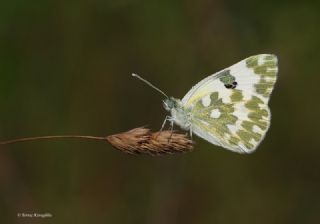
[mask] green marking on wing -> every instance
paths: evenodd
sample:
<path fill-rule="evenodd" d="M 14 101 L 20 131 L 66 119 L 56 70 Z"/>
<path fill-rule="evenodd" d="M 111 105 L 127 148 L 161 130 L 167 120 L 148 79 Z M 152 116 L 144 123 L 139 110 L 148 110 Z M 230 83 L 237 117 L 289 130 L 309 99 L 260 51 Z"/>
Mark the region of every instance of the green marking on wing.
<path fill-rule="evenodd" d="M 250 142 L 251 139 L 253 139 L 257 142 L 261 141 L 262 135 L 253 131 L 253 126 L 257 124 L 256 123 L 251 121 L 243 121 L 241 125 L 243 128 L 243 129 L 239 131 L 238 135 L 244 137 L 243 141 L 245 145 L 253 145 Z M 253 147 L 247 147 L 250 149 Z"/>
<path fill-rule="evenodd" d="M 240 142 L 240 138 L 239 138 L 236 136 L 231 136 L 228 141 L 231 145 L 238 146 L 239 142 Z"/>
<path fill-rule="evenodd" d="M 205 107 L 200 100 L 196 103 L 191 112 L 193 117 L 192 119 L 193 123 L 205 131 L 215 136 L 223 145 L 227 145 L 232 149 L 239 150 L 239 144 L 243 145 L 247 150 L 254 149 L 262 139 L 269 125 L 269 111 L 267 106 L 261 98 L 257 96 L 252 96 L 252 98 L 244 103 L 244 99 L 242 91 L 236 89 L 232 90 L 231 99 L 231 103 L 224 103 L 219 96 L 219 92 L 214 92 L 209 95 L 211 100 L 210 105 Z M 241 111 L 245 115 L 238 117 L 233 114 L 235 111 L 235 105 L 239 103 L 243 105 Z M 219 110 L 220 115 L 217 119 L 210 116 L 213 110 Z M 228 127 L 228 125 L 234 125 L 233 130 Z"/>
<path fill-rule="evenodd" d="M 264 103 L 259 97 L 255 96 L 253 96 L 251 100 L 248 101 L 245 105 L 245 106 L 249 111 L 249 112 L 248 116 L 249 120 L 243 120 L 241 123 L 241 129 L 236 132 L 244 146 L 249 149 L 252 149 L 256 146 L 252 144 L 251 140 L 254 138 L 255 142 L 259 143 L 263 137 L 263 135 L 254 131 L 254 127 L 255 125 L 260 128 L 263 132 L 263 133 L 267 130 L 269 123 L 269 113 Z"/>
<path fill-rule="evenodd" d="M 273 88 L 274 84 L 276 80 L 277 68 L 277 59 L 275 55 L 256 55 L 258 56 L 253 56 L 247 59 L 246 62 L 247 67 L 253 70 L 255 74 L 259 75 L 260 76 L 260 80 L 256 85 L 255 83 L 256 92 L 261 95 L 265 97 L 269 97 Z M 259 65 L 259 60 L 261 61 Z"/>
<path fill-rule="evenodd" d="M 219 80 L 226 85 L 230 85 L 235 81 L 235 77 L 231 75 L 229 70 L 224 70 L 226 71 L 223 71 L 219 74 L 217 75 L 220 76 Z"/>
<path fill-rule="evenodd" d="M 250 100 L 245 104 L 246 108 L 250 109 L 251 110 L 258 110 L 260 108 L 259 105 L 259 104 L 263 104 L 264 103 L 261 99 L 256 96 L 253 96 L 251 100 Z"/>
<path fill-rule="evenodd" d="M 266 97 L 268 97 L 270 94 L 274 85 L 274 82 L 272 81 L 267 82 L 269 81 L 267 81 L 263 78 L 261 78 L 259 83 L 255 84 L 256 92 Z"/>
<path fill-rule="evenodd" d="M 246 148 L 250 149 L 254 148 L 254 146 L 251 142 L 250 144 L 250 139 L 251 141 L 252 137 L 249 132 L 248 132 L 244 130 L 239 130 L 237 133 L 238 135 L 241 139 L 243 143 Z"/>
<path fill-rule="evenodd" d="M 258 55 L 256 56 L 252 56 L 247 59 L 246 62 L 248 68 L 253 68 L 258 66 L 258 60 L 259 56 Z"/>
<path fill-rule="evenodd" d="M 239 102 L 243 100 L 243 95 L 241 90 L 234 89 L 233 91 L 232 89 L 232 91 L 231 98 L 230 96 L 232 102 Z"/>
<path fill-rule="evenodd" d="M 217 136 L 224 140 L 226 133 L 231 134 L 229 128 L 226 126 L 229 124 L 235 124 L 238 118 L 232 114 L 234 111 L 234 105 L 230 103 L 223 103 L 222 99 L 218 97 L 220 96 L 218 92 L 214 92 L 210 94 L 211 102 L 208 107 L 204 107 L 200 99 L 198 102 L 197 102 L 192 110 L 193 117 L 193 121 L 199 126 L 204 129 L 208 132 Z M 213 109 L 218 109 L 221 114 L 218 118 L 212 118 L 210 115 Z M 205 121 L 209 125 L 205 125 L 198 121 Z"/>
<path fill-rule="evenodd" d="M 248 116 L 252 122 L 253 122 L 259 127 L 263 130 L 266 130 L 268 126 L 268 119 L 269 113 L 267 109 L 265 108 L 266 106 L 261 99 L 255 96 L 253 96 L 252 99 L 245 104 L 246 105 L 244 106 L 250 110 L 250 114 L 249 112 Z M 264 105 L 262 109 L 260 105 Z"/>
<path fill-rule="evenodd" d="M 228 142 L 232 145 L 238 146 L 240 142 L 248 149 L 254 149 L 261 141 L 270 123 L 269 118 L 269 112 L 266 105 L 260 98 L 256 96 L 252 96 L 251 100 L 247 101 L 244 105 L 248 110 L 248 118 L 241 121 L 239 129 L 234 135 L 230 137 Z"/>

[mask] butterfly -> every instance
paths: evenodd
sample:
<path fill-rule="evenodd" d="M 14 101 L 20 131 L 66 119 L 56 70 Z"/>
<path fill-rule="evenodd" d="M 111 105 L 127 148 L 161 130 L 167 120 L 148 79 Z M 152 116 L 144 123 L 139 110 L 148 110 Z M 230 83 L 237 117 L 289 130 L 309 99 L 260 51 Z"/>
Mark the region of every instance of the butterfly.
<path fill-rule="evenodd" d="M 190 89 L 187 94 L 180 100 L 173 97 L 169 97 L 161 90 L 139 76 L 135 74 L 131 74 L 140 79 L 164 95 L 166 98 L 163 102 L 164 108 L 171 114 L 165 118 L 162 129 L 166 122 L 170 120 L 172 128 L 174 123 L 179 126 L 184 130 L 189 131 L 191 136 L 193 133 L 213 144 L 238 153 L 251 153 L 257 148 L 264 138 L 270 126 L 270 121 L 271 115 L 268 103 L 277 78 L 278 68 L 278 61 L 276 56 L 272 54 L 259 54 L 245 59 L 204 79 Z"/>

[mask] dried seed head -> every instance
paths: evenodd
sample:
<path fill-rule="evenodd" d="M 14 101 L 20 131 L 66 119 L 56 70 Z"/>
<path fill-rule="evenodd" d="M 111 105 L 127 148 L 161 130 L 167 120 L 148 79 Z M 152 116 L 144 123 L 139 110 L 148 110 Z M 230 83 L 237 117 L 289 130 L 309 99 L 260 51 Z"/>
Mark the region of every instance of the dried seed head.
<path fill-rule="evenodd" d="M 188 138 L 186 134 L 181 134 L 174 132 L 169 131 L 153 132 L 149 129 L 145 128 L 137 128 L 126 132 L 108 136 L 106 138 L 109 143 L 116 148 L 124 152 L 132 154 L 146 154 L 155 155 L 170 154 L 186 152 L 192 151 L 193 147 L 193 142 Z"/>

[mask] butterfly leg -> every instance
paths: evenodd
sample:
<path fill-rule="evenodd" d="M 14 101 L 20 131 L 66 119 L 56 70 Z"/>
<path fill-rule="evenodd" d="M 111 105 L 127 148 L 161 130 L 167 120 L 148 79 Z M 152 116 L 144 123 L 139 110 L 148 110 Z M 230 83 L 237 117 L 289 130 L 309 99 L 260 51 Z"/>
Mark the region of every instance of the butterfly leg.
<path fill-rule="evenodd" d="M 168 144 L 170 142 L 173 134 L 174 120 L 171 118 L 169 119 L 171 127 L 170 128 L 170 132 L 171 130 L 170 136 L 168 140 Z"/>
<path fill-rule="evenodd" d="M 171 117 L 167 115 L 165 118 L 165 119 L 163 123 L 159 132 L 163 132 L 162 131 L 167 121 L 170 120 Z"/>
<path fill-rule="evenodd" d="M 193 140 L 192 130 L 192 126 L 190 126 L 189 132 L 191 140 Z"/>
<path fill-rule="evenodd" d="M 164 120 L 163 124 L 162 124 L 161 128 L 156 136 L 156 139 L 159 135 L 161 131 L 162 132 L 164 127 L 165 127 L 166 122 L 172 118 L 168 115 L 167 115 Z"/>

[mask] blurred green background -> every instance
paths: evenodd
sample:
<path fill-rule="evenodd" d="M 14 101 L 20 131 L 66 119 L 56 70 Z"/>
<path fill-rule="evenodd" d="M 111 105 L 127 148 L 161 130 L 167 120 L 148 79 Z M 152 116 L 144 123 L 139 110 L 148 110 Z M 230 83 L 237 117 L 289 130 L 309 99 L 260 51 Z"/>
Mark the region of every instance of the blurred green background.
<path fill-rule="evenodd" d="M 195 137 L 197 143 L 194 152 L 181 155 L 157 157 L 127 155 L 115 150 L 105 142 L 69 140 L 31 142 L 0 147 L 0 223 L 137 223 L 159 224 L 192 223 L 258 223 L 262 224 L 279 223 L 320 223 L 320 143 L 319 139 L 320 91 L 319 61 L 320 57 L 320 8 L 317 1 L 228 1 L 217 0 L 183 1 L 162 0 L 72 1 L 9 0 L 0 2 L 0 135 L 2 139 L 30 136 L 58 134 L 73 134 L 108 135 L 144 125 L 158 130 L 166 114 L 162 107 L 161 96 L 129 75 L 133 72 L 140 74 L 170 95 L 180 98 L 196 83 L 208 75 L 233 64 L 249 56 L 261 53 L 275 53 L 279 59 L 279 78 L 270 103 L 272 114 L 272 124 L 266 138 L 256 152 L 250 155 L 241 155 L 224 150 Z M 16 218 L 18 212 L 52 213 L 53 217 L 48 219 Z"/>

